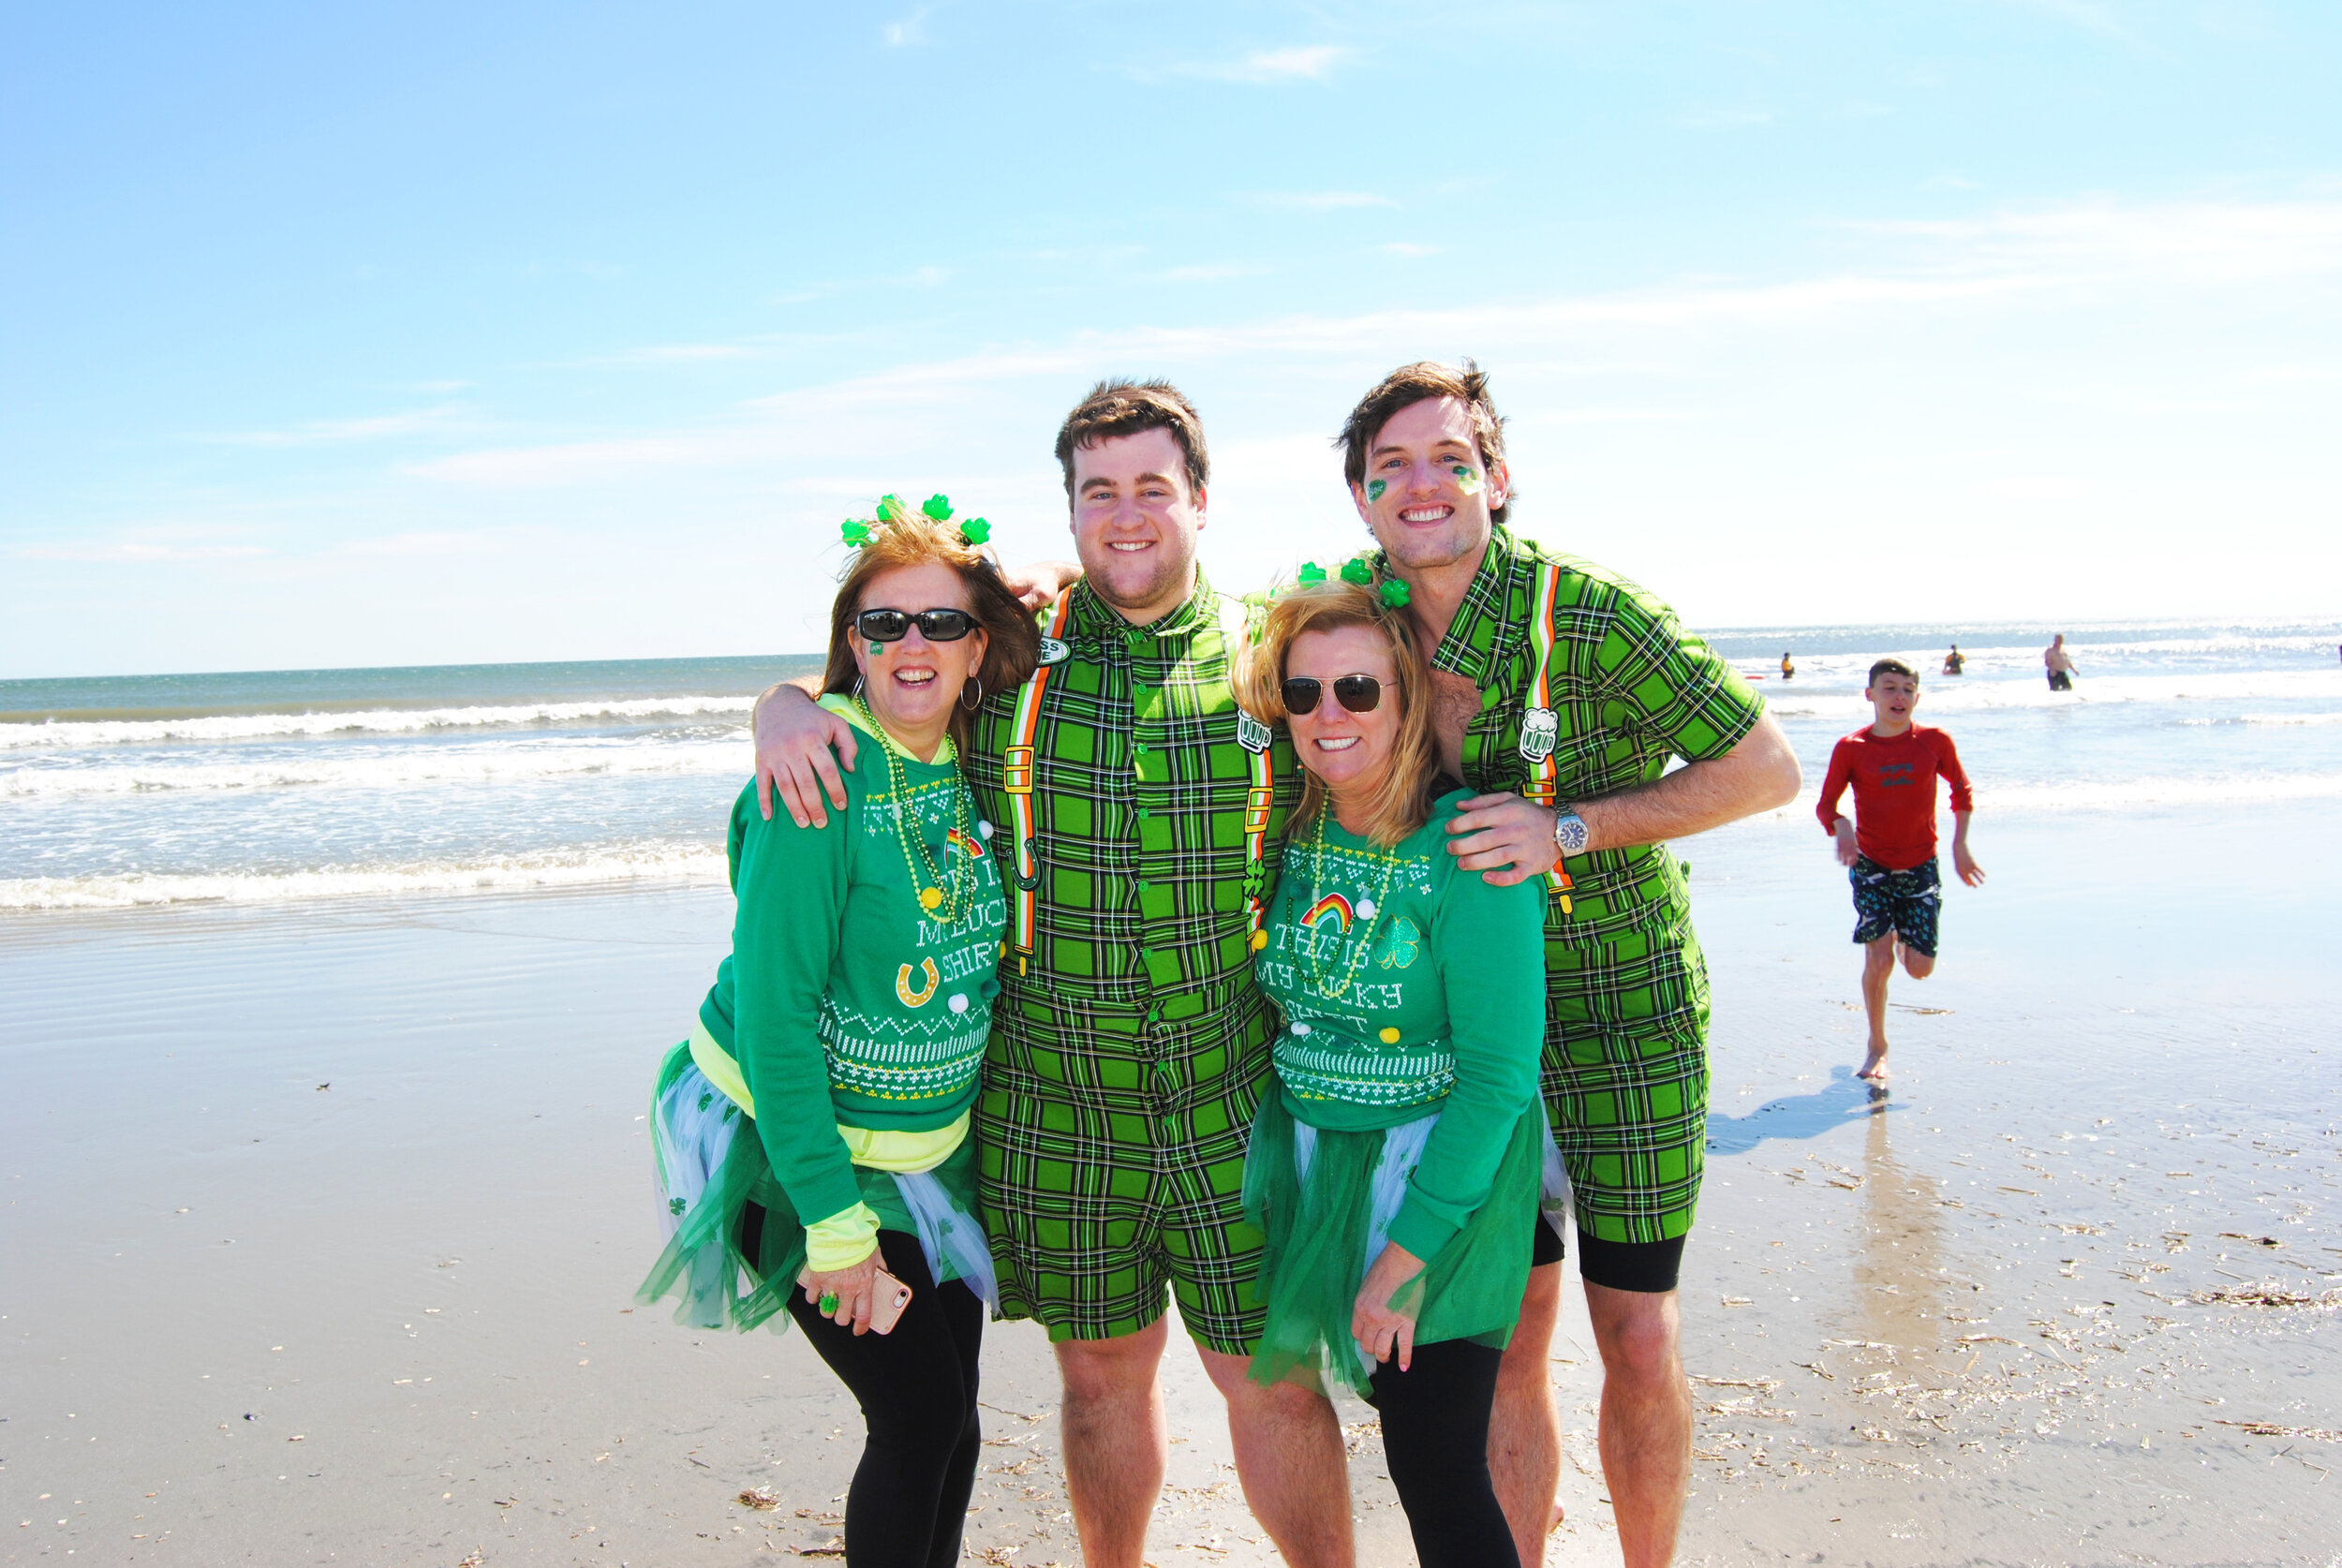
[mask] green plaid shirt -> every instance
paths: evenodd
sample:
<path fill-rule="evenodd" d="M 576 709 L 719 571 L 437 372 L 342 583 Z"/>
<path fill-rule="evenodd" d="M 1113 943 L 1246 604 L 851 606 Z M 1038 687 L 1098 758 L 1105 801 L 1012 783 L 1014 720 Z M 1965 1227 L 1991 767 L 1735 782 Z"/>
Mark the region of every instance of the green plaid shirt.
<path fill-rule="evenodd" d="M 1217 596 L 1200 575 L 1193 598 L 1149 627 L 1128 625 L 1082 583 L 1074 589 L 1064 636 L 1072 656 L 1051 674 L 1037 723 L 1032 806 L 1041 880 L 1030 973 L 1004 959 L 988 1066 L 994 1082 L 1112 1100 L 1122 1095 L 1189 1102 L 1226 1093 L 1256 1093 L 1274 1018 L 1252 980 L 1244 821 L 1252 771 L 1240 744 Z M 987 697 L 961 757 L 1009 887 L 1015 887 L 1015 856 L 1003 772 L 1017 692 Z M 1273 887 L 1284 821 L 1299 792 L 1291 743 L 1280 727 L 1270 743 L 1276 787 L 1263 875 Z"/>
<path fill-rule="evenodd" d="M 1591 563 L 1516 538 L 1500 525 L 1433 660 L 1434 667 L 1470 679 L 1481 691 L 1482 710 L 1467 726 L 1462 751 L 1464 780 L 1475 791 L 1519 792 L 1533 777 L 1519 745 L 1538 663 L 1531 633 L 1537 577 L 1550 565 L 1564 568 L 1555 615 L 1557 633 L 1549 675 L 1558 730 L 1553 754 L 1562 803 L 1592 799 L 1659 778 L 1670 755 L 1697 762 L 1724 756 L 1758 723 L 1764 706 L 1749 683 L 1702 641 L 1684 632 L 1670 609 L 1640 587 Z M 1639 885 L 1658 847 L 1593 852 L 1566 863 L 1576 886 L 1572 917 L 1550 910 L 1549 932 L 1556 940 L 1598 936 L 1615 923 L 1643 924 L 1660 889 Z"/>
<path fill-rule="evenodd" d="M 1550 897 L 1547 907 L 1548 1011 L 1542 1090 L 1571 1177 L 1580 1230 L 1607 1241 L 1647 1243 L 1682 1235 L 1691 1227 L 1703 1161 L 1709 992 L 1682 868 L 1664 844 L 1572 857 L 1571 911 Z M 1519 747 L 1538 670 L 1533 630 L 1539 581 L 1550 567 L 1562 567 L 1553 615 L 1556 632 L 1548 679 L 1555 723 L 1556 795 L 1564 804 L 1610 793 L 1659 778 L 1670 755 L 1698 762 L 1723 756 L 1759 722 L 1763 703 L 1744 679 L 1640 587 L 1584 561 L 1519 540 L 1500 526 L 1432 662 L 1478 687 L 1483 709 L 1468 724 L 1461 756 L 1465 780 L 1475 791 L 1521 792 L 1534 774 Z"/>

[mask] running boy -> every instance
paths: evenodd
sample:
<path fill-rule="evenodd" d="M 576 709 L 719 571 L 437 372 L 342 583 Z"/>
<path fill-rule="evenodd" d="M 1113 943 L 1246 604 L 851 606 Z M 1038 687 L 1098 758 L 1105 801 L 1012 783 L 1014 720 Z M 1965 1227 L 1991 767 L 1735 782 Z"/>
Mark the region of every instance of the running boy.
<path fill-rule="evenodd" d="M 1866 946 L 1862 987 L 1869 1028 L 1867 1058 L 1858 1076 L 1881 1085 L 1888 1079 L 1885 1012 L 1899 941 L 1905 971 L 1916 981 L 1931 975 L 1936 956 L 1940 881 L 1936 861 L 1935 781 L 1939 775 L 1949 782 L 1955 825 L 1952 851 L 1955 871 L 1964 885 L 1980 887 L 1986 876 L 1966 847 L 1974 797 L 1950 737 L 1943 730 L 1914 725 L 1910 717 L 1919 700 L 1919 677 L 1907 664 L 1884 658 L 1871 666 L 1865 698 L 1874 704 L 1875 723 L 1837 741 L 1816 807 L 1823 829 L 1834 836 L 1838 861 L 1849 868 L 1858 922 L 1852 939 Z M 1854 791 L 1855 818 L 1843 817 L 1836 808 L 1849 783 Z"/>

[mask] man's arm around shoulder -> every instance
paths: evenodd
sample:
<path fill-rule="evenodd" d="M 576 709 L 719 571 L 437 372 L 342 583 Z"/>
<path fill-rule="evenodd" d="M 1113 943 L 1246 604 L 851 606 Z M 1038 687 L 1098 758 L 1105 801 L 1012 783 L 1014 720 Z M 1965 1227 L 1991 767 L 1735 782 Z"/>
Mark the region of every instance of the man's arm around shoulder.
<path fill-rule="evenodd" d="M 1588 828 L 1588 851 L 1633 847 L 1696 834 L 1793 801 L 1801 781 L 1801 772 L 1786 736 L 1769 712 L 1725 755 L 1691 763 L 1657 780 L 1608 796 L 1570 804 Z M 1559 855 L 1552 837 L 1558 811 L 1514 795 L 1498 793 L 1472 797 L 1450 822 L 1450 851 L 1459 854 L 1460 868 L 1483 871 L 1490 883 L 1506 886 L 1550 870 Z"/>
<path fill-rule="evenodd" d="M 848 802 L 838 767 L 852 771 L 859 747 L 853 725 L 817 704 L 823 677 L 810 676 L 776 685 L 759 696 L 751 717 L 756 746 L 755 778 L 760 809 L 764 820 L 772 820 L 775 787 L 798 827 L 827 825 L 823 799 L 842 812 Z"/>

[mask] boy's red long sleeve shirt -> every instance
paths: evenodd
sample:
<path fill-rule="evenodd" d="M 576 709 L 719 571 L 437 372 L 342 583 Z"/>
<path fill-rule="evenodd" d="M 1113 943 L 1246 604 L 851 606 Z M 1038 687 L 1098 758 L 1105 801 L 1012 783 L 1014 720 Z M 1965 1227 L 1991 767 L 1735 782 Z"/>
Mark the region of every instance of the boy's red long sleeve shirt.
<path fill-rule="evenodd" d="M 1950 807 L 1956 814 L 1974 811 L 1973 793 L 1949 733 L 1939 729 L 1914 725 L 1901 735 L 1881 738 L 1866 728 L 1837 741 L 1816 810 L 1825 832 L 1834 835 L 1841 817 L 1838 806 L 1847 786 L 1852 785 L 1858 850 L 1865 857 L 1886 869 L 1913 869 L 1935 854 L 1935 780 L 1939 775 L 1950 784 Z"/>

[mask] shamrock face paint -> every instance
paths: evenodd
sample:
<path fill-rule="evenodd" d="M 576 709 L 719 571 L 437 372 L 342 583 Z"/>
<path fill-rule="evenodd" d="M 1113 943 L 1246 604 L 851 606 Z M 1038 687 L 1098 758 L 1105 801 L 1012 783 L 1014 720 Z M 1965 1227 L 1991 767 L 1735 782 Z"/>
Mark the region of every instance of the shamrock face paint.
<path fill-rule="evenodd" d="M 1366 486 L 1367 496 L 1370 502 L 1378 501 L 1387 489 L 1386 482 L 1379 479 L 1370 481 Z"/>
<path fill-rule="evenodd" d="M 1483 487 L 1483 479 L 1480 473 L 1467 465 L 1459 464 L 1452 466 L 1451 471 L 1457 480 L 1460 490 L 1466 496 L 1477 495 Z"/>
<path fill-rule="evenodd" d="M 884 650 L 884 644 L 874 641 L 868 645 L 868 654 L 870 658 L 875 658 L 882 657 Z"/>

